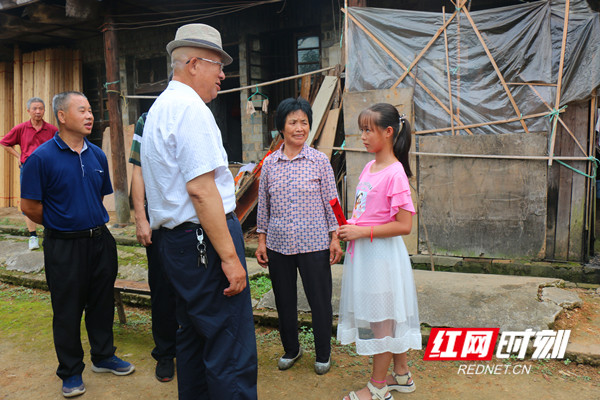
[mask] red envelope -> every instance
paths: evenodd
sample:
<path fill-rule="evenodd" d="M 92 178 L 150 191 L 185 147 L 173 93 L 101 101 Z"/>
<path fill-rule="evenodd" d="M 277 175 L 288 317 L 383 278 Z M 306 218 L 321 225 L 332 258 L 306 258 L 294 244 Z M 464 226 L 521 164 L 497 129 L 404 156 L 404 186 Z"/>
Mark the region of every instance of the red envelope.
<path fill-rule="evenodd" d="M 335 199 L 330 200 L 330 204 L 333 210 L 335 216 L 340 226 L 347 224 L 347 221 L 337 198 L 333 198 Z"/>

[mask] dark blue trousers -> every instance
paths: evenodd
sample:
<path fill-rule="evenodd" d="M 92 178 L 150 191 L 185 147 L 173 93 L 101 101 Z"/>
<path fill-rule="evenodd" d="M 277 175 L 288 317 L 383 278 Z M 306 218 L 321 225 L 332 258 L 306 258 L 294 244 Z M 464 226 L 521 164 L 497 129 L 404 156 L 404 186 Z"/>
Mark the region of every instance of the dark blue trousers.
<path fill-rule="evenodd" d="M 297 271 L 299 271 L 307 300 L 311 309 L 312 325 L 315 343 L 316 361 L 321 362 L 326 362 L 330 359 L 332 328 L 332 282 L 331 267 L 329 263 L 330 251 L 326 250 L 290 255 L 286 255 L 267 249 L 267 253 L 269 261 L 269 272 L 272 284 L 278 315 L 280 334 L 285 353 L 289 357 L 295 356 L 299 350 L 297 299 Z"/>
<path fill-rule="evenodd" d="M 102 227 L 102 235 L 93 238 L 61 239 L 46 236 L 43 243 L 44 249 L 45 273 L 50 292 L 53 312 L 53 331 L 54 343 L 59 363 L 57 374 L 63 380 L 73 375 L 81 374 L 84 369 L 83 352 L 80 336 L 80 329 L 82 314 L 85 309 L 85 323 L 91 349 L 91 362 L 96 363 L 112 356 L 115 350 L 113 343 L 114 295 L 114 284 L 117 273 L 117 252 L 115 240 L 106 227 Z"/>
<path fill-rule="evenodd" d="M 222 293 L 229 283 L 221 267 L 221 261 L 205 233 L 204 237 L 207 247 L 208 266 L 198 266 L 198 258 L 196 229 L 162 229 L 159 244 L 159 250 L 166 272 L 174 287 L 177 298 L 177 319 L 180 325 L 177 335 L 177 366 L 179 399 L 184 400 L 217 399 L 257 399 L 257 351 L 249 286 L 236 296 L 228 297 Z M 227 218 L 227 224 L 241 262 L 246 268 L 244 250 L 243 235 L 237 218 Z"/>
<path fill-rule="evenodd" d="M 152 244 L 146 248 L 148 263 L 148 281 L 151 292 L 152 322 L 152 333 L 155 345 L 151 353 L 154 359 L 158 360 L 165 359 L 173 359 L 176 355 L 176 333 L 179 326 L 176 319 L 176 296 L 173 288 L 165 272 L 161 261 L 159 252 L 160 230 L 154 230 L 152 233 Z"/>

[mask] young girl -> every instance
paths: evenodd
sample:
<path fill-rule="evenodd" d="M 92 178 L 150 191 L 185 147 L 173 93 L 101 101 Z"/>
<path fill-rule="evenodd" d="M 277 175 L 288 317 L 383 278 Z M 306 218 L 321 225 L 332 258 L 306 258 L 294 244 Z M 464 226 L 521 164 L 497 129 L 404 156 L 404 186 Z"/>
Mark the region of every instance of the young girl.
<path fill-rule="evenodd" d="M 408 158 L 411 141 L 410 125 L 391 104 L 378 103 L 361 112 L 358 119 L 361 138 L 368 152 L 375 154 L 375 160 L 367 163 L 360 177 L 356 192 L 357 203 L 348 225 L 341 226 L 338 230 L 339 239 L 350 241 L 344 265 L 337 337 L 343 344 L 356 343 L 357 352 L 362 355 L 373 355 L 373 372 L 367 387 L 352 393 L 343 399 L 358 400 L 369 399 L 388 400 L 393 398 L 389 391 L 412 392 L 416 388 L 409 371 L 406 352 L 410 349 L 421 349 L 421 339 L 416 292 L 409 256 L 401 236 L 411 233 L 412 217 L 415 213 L 411 198 L 408 177 L 412 176 Z M 388 375 L 388 370 L 393 359 L 393 372 Z"/>

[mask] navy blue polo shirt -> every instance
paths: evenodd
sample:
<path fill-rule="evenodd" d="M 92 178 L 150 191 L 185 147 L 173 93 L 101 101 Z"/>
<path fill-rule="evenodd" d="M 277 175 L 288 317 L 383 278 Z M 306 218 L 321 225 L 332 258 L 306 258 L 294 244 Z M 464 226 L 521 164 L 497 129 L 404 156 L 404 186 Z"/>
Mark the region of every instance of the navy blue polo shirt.
<path fill-rule="evenodd" d="M 70 149 L 68 145 L 56 133 L 53 139 L 46 142 L 38 147 L 27 160 L 23 166 L 21 193 L 22 198 L 41 201 L 43 205 L 43 227 L 61 231 L 76 231 L 88 229 L 105 224 L 110 219 L 102 201 L 102 197 L 113 192 L 109 175 L 107 159 L 101 149 L 85 139 L 83 148 L 80 154 Z"/>

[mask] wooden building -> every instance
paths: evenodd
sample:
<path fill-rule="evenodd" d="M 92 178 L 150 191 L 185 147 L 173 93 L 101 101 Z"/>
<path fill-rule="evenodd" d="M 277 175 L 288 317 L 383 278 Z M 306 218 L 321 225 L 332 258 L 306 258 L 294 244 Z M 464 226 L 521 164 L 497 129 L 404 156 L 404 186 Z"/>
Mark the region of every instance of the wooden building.
<path fill-rule="evenodd" d="M 233 56 L 235 62 L 226 68 L 222 94 L 210 104 L 223 134 L 223 140 L 231 161 L 247 163 L 261 160 L 272 142 L 273 110 L 282 99 L 303 92 L 314 98 L 326 71 L 303 80 L 285 78 L 342 64 L 347 68 L 341 78 L 346 84 L 343 97 L 331 102 L 331 108 L 343 104 L 337 139 L 321 150 L 331 152 L 335 169 L 348 172 L 346 184 L 339 187 L 349 209 L 353 201 L 353 183 L 368 156 L 362 152 L 354 128 L 355 114 L 367 98 L 374 101 L 383 97 L 366 91 L 399 90 L 401 99 L 412 88 L 404 105 L 415 126 L 413 198 L 420 208 L 414 231 L 408 240 L 410 253 L 510 259 L 516 258 L 585 261 L 593 251 L 595 216 L 595 181 L 557 163 L 556 157 L 565 157 L 565 163 L 591 176 L 592 162 L 575 157 L 594 157 L 596 139 L 593 133 L 597 104 L 592 86 L 587 97 L 571 101 L 557 113 L 555 130 L 539 123 L 529 131 L 529 114 L 518 115 L 509 104 L 510 115 L 494 114 L 495 96 L 481 100 L 480 106 L 492 110 L 486 119 L 479 113 L 469 114 L 467 93 L 485 78 L 477 69 L 469 69 L 480 42 L 467 42 L 468 16 L 495 7 L 537 7 L 538 2 L 484 0 L 458 1 L 465 11 L 455 13 L 454 1 L 422 0 L 353 0 L 326 2 L 315 0 L 228 1 L 214 2 L 184 0 L 172 5 L 158 0 L 0 0 L 0 54 L 0 106 L 4 112 L 0 127 L 3 132 L 24 119 L 23 103 L 28 95 L 22 86 L 39 88 L 20 75 L 29 65 L 24 59 L 36 59 L 36 54 L 69 54 L 64 65 L 50 67 L 62 72 L 43 79 L 40 83 L 50 98 L 52 90 L 81 89 L 91 101 L 95 117 L 92 140 L 100 145 L 107 129 L 119 132 L 136 122 L 139 115 L 150 107 L 154 97 L 165 88 L 171 67 L 165 48 L 180 25 L 199 21 L 219 28 L 226 51 Z M 452 51 L 427 59 L 429 48 L 410 49 L 410 54 L 381 55 L 384 33 L 359 28 L 361 7 L 384 16 L 400 9 L 417 12 L 431 31 L 423 30 L 421 39 L 427 44 L 436 34 L 435 42 Z M 572 70 L 570 53 L 561 61 L 560 43 L 548 66 L 554 73 L 539 79 L 517 79 L 512 74 L 523 58 L 506 47 L 502 57 L 492 57 L 509 90 L 499 83 L 501 97 L 513 92 L 516 99 L 527 88 L 509 84 L 544 83 L 560 87 L 557 70 Z M 0 206 L 15 206 L 18 202 L 18 172 L 12 159 L 0 154 Z M 560 8 L 570 3 L 575 17 L 583 6 L 598 17 L 598 1 L 554 1 L 553 18 L 560 19 Z M 111 136 L 117 171 L 124 170 L 129 151 L 117 134 Z M 554 99 L 546 105 L 540 100 L 534 108 L 539 121 L 565 104 Z M 435 84 L 423 84 L 443 105 L 423 106 L 431 96 L 417 83 L 433 73 Z M 378 73 L 357 69 L 356 57 L 370 60 Z M 481 26 L 482 40 L 494 52 L 492 41 L 500 39 Z M 598 47 L 580 31 L 581 39 L 595 55 Z M 451 107 L 450 117 L 423 111 Z M 463 60 L 462 69 L 445 67 L 446 60 Z M 375 82 L 380 70 L 386 70 L 393 78 Z M 399 31 L 395 41 L 413 41 L 409 34 Z M 116 189 L 127 193 L 126 180 L 119 181 Z M 454 76 L 436 75 L 431 71 L 454 71 Z M 395 24 L 400 27 L 409 20 L 399 16 Z M 546 87 L 534 86 L 547 100 Z M 246 111 L 249 100 L 256 111 L 250 115 Z M 588 71 L 593 85 L 598 71 Z M 561 86 L 568 89 L 574 82 L 571 78 Z M 364 50 L 367 41 L 377 50 Z M 368 85 L 354 85 L 364 79 Z"/>

